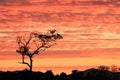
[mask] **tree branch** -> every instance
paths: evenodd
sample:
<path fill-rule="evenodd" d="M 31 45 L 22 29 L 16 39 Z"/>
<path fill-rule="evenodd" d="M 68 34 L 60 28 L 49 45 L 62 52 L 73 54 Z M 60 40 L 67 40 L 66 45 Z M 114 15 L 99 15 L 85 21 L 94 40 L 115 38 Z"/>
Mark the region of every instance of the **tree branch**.
<path fill-rule="evenodd" d="M 25 45 L 25 44 L 22 40 L 22 36 L 18 36 L 17 38 L 17 42 L 20 47 L 20 44 Z"/>
<path fill-rule="evenodd" d="M 30 67 L 29 63 L 27 62 L 18 62 L 21 64 L 25 64 L 29 66 Z"/>
<path fill-rule="evenodd" d="M 28 41 L 27 41 L 25 46 L 27 46 L 28 45 L 32 38 L 32 34 L 30 34 Z"/>
<path fill-rule="evenodd" d="M 32 57 L 34 54 L 38 54 L 40 49 L 44 46 L 40 46 L 33 52 Z"/>

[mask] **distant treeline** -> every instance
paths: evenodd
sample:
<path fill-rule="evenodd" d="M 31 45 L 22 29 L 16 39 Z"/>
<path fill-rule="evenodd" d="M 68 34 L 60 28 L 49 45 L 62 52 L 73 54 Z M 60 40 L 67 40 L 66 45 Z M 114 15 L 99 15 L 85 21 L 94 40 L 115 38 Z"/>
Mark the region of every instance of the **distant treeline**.
<path fill-rule="evenodd" d="M 5 72 L 1 71 L 0 74 L 0 80 L 120 80 L 120 72 L 111 72 L 107 70 L 102 70 L 91 68 L 93 69 L 90 69 L 83 71 L 74 70 L 70 73 L 72 74 L 67 74 L 63 72 L 57 75 L 55 75 L 51 72 L 53 71 L 46 71 L 45 73 L 41 72 L 33 72 L 26 70 L 20 71 L 8 72 L 10 71 Z"/>

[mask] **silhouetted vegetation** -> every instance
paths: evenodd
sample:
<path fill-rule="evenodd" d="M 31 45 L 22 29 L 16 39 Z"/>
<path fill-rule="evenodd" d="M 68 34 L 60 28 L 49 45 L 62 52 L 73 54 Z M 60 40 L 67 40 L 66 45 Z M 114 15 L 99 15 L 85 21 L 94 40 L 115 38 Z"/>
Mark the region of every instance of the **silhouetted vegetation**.
<path fill-rule="evenodd" d="M 67 74 L 63 72 L 59 74 L 56 75 L 51 72 L 53 71 L 47 71 L 43 73 L 44 72 L 33 72 L 26 70 L 20 71 L 8 72 L 10 71 L 4 72 L 0 72 L 0 80 L 120 80 L 120 72 L 112 72 L 104 70 L 100 70 L 92 68 L 93 69 L 89 69 L 84 71 L 73 70 L 71 74 Z"/>
<path fill-rule="evenodd" d="M 101 65 L 97 67 L 99 68 L 97 69 L 105 71 L 106 69 L 106 71 L 119 72 L 120 70 L 120 68 L 116 65 L 109 66 Z"/>
<path fill-rule="evenodd" d="M 18 49 L 15 51 L 21 54 L 22 56 L 22 62 L 19 63 L 24 64 L 26 64 L 29 68 L 30 71 L 32 71 L 33 65 L 33 56 L 40 53 L 41 51 L 45 51 L 48 47 L 49 48 L 55 44 L 56 44 L 56 40 L 64 38 L 59 34 L 55 32 L 57 31 L 54 29 L 53 30 L 49 30 L 48 32 L 44 34 L 34 33 L 30 33 L 30 35 L 24 36 L 26 35 L 18 36 L 17 39 Z M 30 62 L 26 62 L 25 60 L 25 56 L 27 56 L 28 57 Z"/>
<path fill-rule="evenodd" d="M 106 71 L 104 70 L 108 71 L 109 69 L 109 67 L 104 65 L 101 65 L 97 67 L 99 68 L 97 69 L 101 70 Z"/>
<path fill-rule="evenodd" d="M 120 71 L 119 70 L 118 66 L 114 65 L 111 66 L 111 71 L 114 72 Z"/>

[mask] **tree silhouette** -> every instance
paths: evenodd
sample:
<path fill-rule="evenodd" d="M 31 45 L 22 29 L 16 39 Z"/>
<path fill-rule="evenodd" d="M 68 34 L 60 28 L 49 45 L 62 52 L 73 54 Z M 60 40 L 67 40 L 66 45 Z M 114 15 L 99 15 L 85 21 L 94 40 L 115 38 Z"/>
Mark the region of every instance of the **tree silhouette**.
<path fill-rule="evenodd" d="M 117 72 L 119 70 L 118 67 L 119 66 L 113 65 L 111 67 L 111 71 L 113 72 Z"/>
<path fill-rule="evenodd" d="M 104 70 L 108 71 L 109 69 L 109 67 L 107 66 L 102 65 L 98 66 L 98 69 L 101 70 L 106 71 Z"/>
<path fill-rule="evenodd" d="M 35 33 L 31 33 L 27 36 L 23 35 L 24 36 L 18 36 L 17 39 L 18 49 L 15 51 L 21 54 L 22 56 L 22 62 L 19 63 L 23 64 L 26 64 L 29 68 L 30 71 L 32 71 L 33 65 L 33 56 L 40 53 L 41 51 L 45 51 L 46 49 L 51 47 L 52 46 L 56 44 L 56 40 L 64 38 L 61 36 L 63 35 L 58 34 L 54 28 L 53 30 L 49 30 L 47 33 L 43 34 Z M 28 57 L 30 62 L 25 61 L 25 56 L 27 56 Z"/>

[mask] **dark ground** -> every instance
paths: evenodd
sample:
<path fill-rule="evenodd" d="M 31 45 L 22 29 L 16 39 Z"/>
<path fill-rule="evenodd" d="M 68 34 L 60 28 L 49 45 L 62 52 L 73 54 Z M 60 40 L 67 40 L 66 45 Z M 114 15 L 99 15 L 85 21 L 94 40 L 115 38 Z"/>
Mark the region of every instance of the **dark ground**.
<path fill-rule="evenodd" d="M 45 73 L 41 72 L 31 72 L 27 70 L 20 71 L 8 72 L 10 71 L 4 72 L 0 71 L 0 80 L 120 80 L 120 72 L 112 72 L 104 70 L 100 70 L 92 68 L 93 69 L 89 69 L 84 71 L 73 70 L 71 74 L 67 74 L 63 72 L 62 73 L 58 75 L 55 75 L 51 72 L 53 71 L 46 71 Z"/>

